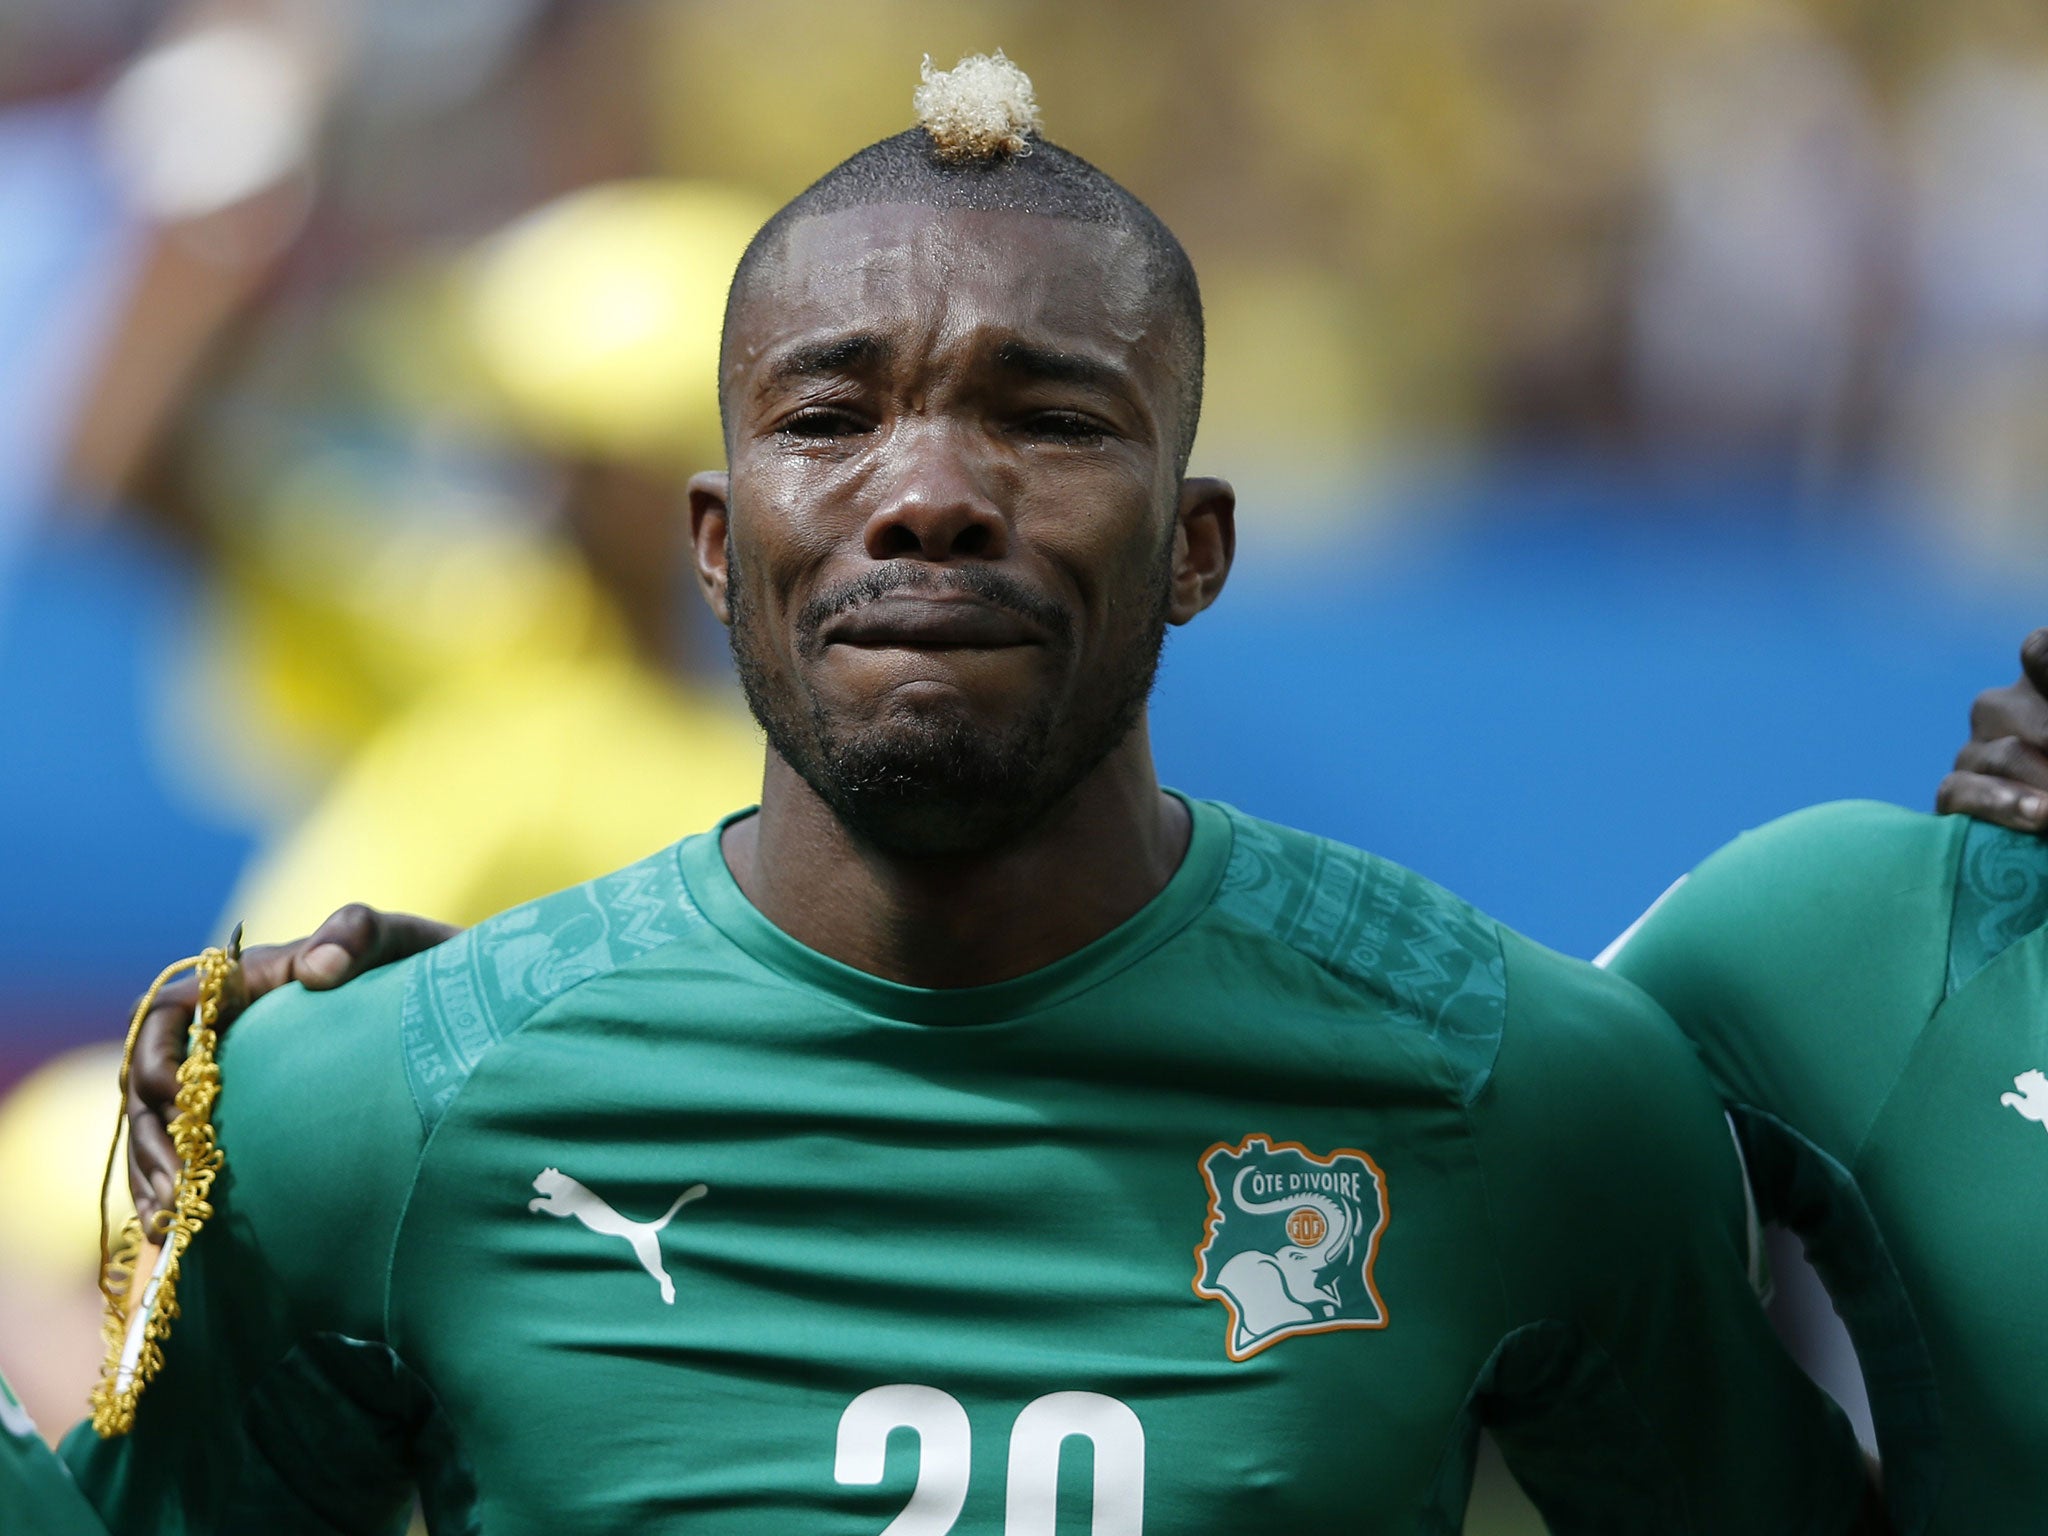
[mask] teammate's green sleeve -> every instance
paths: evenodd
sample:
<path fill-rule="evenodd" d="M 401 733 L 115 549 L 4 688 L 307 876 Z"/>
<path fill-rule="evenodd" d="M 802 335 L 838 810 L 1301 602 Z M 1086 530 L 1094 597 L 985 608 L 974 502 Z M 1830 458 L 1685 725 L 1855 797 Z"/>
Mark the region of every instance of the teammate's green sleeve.
<path fill-rule="evenodd" d="M 1849 1424 L 1779 1347 L 1754 1293 L 1750 1213 L 1728 1122 L 1687 1042 L 1645 997 L 1511 934 L 1506 937 L 1510 1009 L 1495 1080 L 1517 1091 L 1483 1094 L 1472 1110 L 1486 1177 L 1512 1315 L 1528 1319 L 1505 1339 L 1490 1367 L 1485 1415 L 1510 1466 L 1554 1530 L 1844 1532 L 1861 1499 L 1862 1465 Z M 1548 1017 L 1539 1028 L 1516 1028 L 1516 996 L 1540 997 Z"/>
<path fill-rule="evenodd" d="M 394 1040 L 408 963 L 357 980 L 306 1019 L 315 999 L 294 985 L 261 1001 L 223 1040 L 223 1088 L 216 1119 L 228 1166 L 215 1187 L 216 1216 L 186 1256 L 164 1369 L 142 1395 L 132 1433 L 105 1441 L 80 1424 L 61 1447 L 73 1474 L 115 1536 L 173 1536 L 260 1531 L 266 1536 L 381 1536 L 405 1529 L 413 1440 L 432 1411 L 421 1390 L 385 1345 L 386 1276 L 393 1238 L 423 1135 Z M 235 1083 L 262 1082 L 262 1103 L 237 1095 Z"/>
<path fill-rule="evenodd" d="M 1694 1041 L 1728 1102 L 1796 1111 L 1802 1135 L 1841 1158 L 1853 1157 L 1927 1019 L 1944 997 L 1961 820 L 1918 816 L 1875 802 L 1842 802 L 1801 811 L 1733 840 L 1675 886 L 1613 950 L 1610 968 L 1650 992 Z"/>
<path fill-rule="evenodd" d="M 1875 802 L 1842 802 L 1801 811 L 1735 839 L 1674 887 L 1610 950 L 1609 967 L 1655 996 L 1695 1044 L 1740 1131 L 1759 1214 L 1798 1233 L 1857 1349 L 1883 1459 L 1887 1499 L 1902 1530 L 1925 1529 L 1962 1447 L 1945 1443 L 1936 1367 L 1944 1334 L 1930 1355 L 1927 1315 L 1956 1320 L 1949 1332 L 1970 1335 L 1976 1326 L 1933 1236 L 1995 1198 L 1984 1161 L 1950 1184 L 1933 1177 L 1929 1142 L 1900 1135 L 1898 1114 L 1957 1064 L 1951 1056 L 1970 1034 L 1961 1019 L 1930 1053 L 1925 1030 L 1954 990 L 2011 936 L 1998 930 L 2004 891 L 1995 871 L 1982 912 L 1958 898 L 1959 866 L 1969 846 L 2031 845 L 2032 840 L 1953 817 L 1927 817 Z M 1991 1068 L 1981 1079 L 1986 1122 L 2014 1068 Z M 1916 1305 L 1910 1255 L 1931 1252 Z M 2005 1225 L 1996 1209 L 1983 1212 L 1980 1236 Z M 2039 888 L 2020 861 L 2018 896 Z M 1941 1132 L 1943 1149 L 1965 1139 Z"/>
<path fill-rule="evenodd" d="M 105 1529 L 60 1460 L 46 1446 L 4 1377 L 0 1377 L 0 1530 L 11 1536 L 105 1536 Z"/>

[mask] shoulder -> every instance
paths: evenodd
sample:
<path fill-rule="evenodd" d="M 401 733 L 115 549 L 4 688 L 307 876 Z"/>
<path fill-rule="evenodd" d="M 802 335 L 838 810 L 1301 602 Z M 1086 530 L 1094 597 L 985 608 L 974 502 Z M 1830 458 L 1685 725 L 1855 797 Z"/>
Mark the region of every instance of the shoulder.
<path fill-rule="evenodd" d="M 1881 947 L 1942 948 L 1943 990 L 1953 992 L 2012 943 L 2048 924 L 2048 845 L 2039 837 L 1958 816 L 1931 816 L 1876 802 L 1840 802 L 1798 812 L 1741 837 L 1706 861 L 1687 882 L 1681 909 L 1712 905 L 1715 921 L 1741 923 L 1752 933 L 1793 920 Z"/>
<path fill-rule="evenodd" d="M 377 969 L 336 990 L 312 992 L 294 982 L 259 999 L 224 1034 L 218 1054 L 223 1083 L 217 1116 L 224 1141 L 294 1140 L 293 1128 L 320 1124 L 325 1104 L 377 1104 L 394 1083 L 402 1089 L 399 1024 L 406 987 L 425 957 L 416 957 Z"/>
<path fill-rule="evenodd" d="M 1843 801 L 1806 808 L 1742 834 L 1700 864 L 1689 882 L 1747 910 L 1770 909 L 1777 911 L 1834 907 L 1846 902 L 1881 901 L 1901 892 L 1945 891 L 1952 881 L 1958 852 L 1971 824 L 1964 818 L 1931 816 L 1875 801 Z"/>
<path fill-rule="evenodd" d="M 1642 1242 L 1701 1238 L 1724 1243 L 1749 1268 L 1747 1207 L 1732 1128 L 1696 1049 L 1653 998 L 1618 977 L 1511 933 L 1505 936 L 1511 1005 L 1495 1071 L 1471 1109 L 1471 1126 L 1502 1232 L 1542 1246 L 1562 1292 L 1575 1289 L 1574 1269 L 1589 1252 L 1607 1252 L 1617 1267 Z"/>
<path fill-rule="evenodd" d="M 1491 1068 L 1507 1002 L 1501 928 L 1492 919 L 1433 882 L 1399 864 L 1322 837 L 1266 822 L 1226 807 L 1233 833 L 1232 852 L 1214 905 L 1220 917 L 1263 941 L 1283 946 L 1340 982 L 1372 997 L 1429 1034 L 1446 1055 L 1469 1097 Z"/>
<path fill-rule="evenodd" d="M 1689 980 L 1770 991 L 1817 968 L 1841 970 L 1876 964 L 1892 977 L 1911 967 L 1939 972 L 1946 951 L 1959 859 L 1971 825 L 1959 818 L 1934 818 L 1871 802 L 1845 802 L 1805 810 L 1743 835 L 1710 857 L 1668 893 L 1609 954 L 1613 967 L 1658 993 Z"/>
<path fill-rule="evenodd" d="M 352 1243 L 341 1235 L 393 1232 L 428 1136 L 478 1063 L 498 1044 L 594 979 L 616 974 L 706 926 L 685 890 L 674 847 L 604 876 L 508 910 L 436 947 L 325 993 L 287 986 L 259 1001 L 226 1033 L 220 1055 L 222 1090 L 217 1120 L 228 1165 L 223 1201 L 247 1240 L 265 1253 L 304 1256 L 302 1290 L 325 1291 L 327 1270 L 351 1272 L 384 1255 L 389 1243 Z"/>
<path fill-rule="evenodd" d="M 1971 824 L 1962 818 L 1929 816 L 1879 802 L 1853 801 L 1825 804 L 1796 812 L 1739 836 L 1703 861 L 1653 914 L 1648 926 L 1670 927 L 1676 916 L 1760 928 L 1795 920 L 1860 920 L 1934 902 L 1945 905 L 1954 882 L 1957 858 Z"/>
<path fill-rule="evenodd" d="M 1959 861 L 1971 827 L 1959 818 L 1934 818 L 1871 802 L 1847 802 L 1802 811 L 1744 835 L 1706 860 L 1652 909 L 1610 954 L 1613 969 L 1648 990 L 1699 1045 L 1726 1095 L 1796 1121 L 1829 1144 L 1850 1147 L 1927 1019 L 1946 994 Z"/>
<path fill-rule="evenodd" d="M 1600 1141 L 1626 1135 L 1629 1124 L 1666 1117 L 1682 1101 L 1689 1115 L 1712 1109 L 1711 1120 L 1718 1128 L 1720 1116 L 1695 1051 L 1662 1007 L 1639 987 L 1586 962 L 1563 956 L 1521 935 L 1503 931 L 1510 1002 L 1500 1058 L 1485 1106 L 1508 1124 L 1527 1119 L 1532 1136 L 1551 1142 L 1577 1135 Z"/>
<path fill-rule="evenodd" d="M 221 1088 L 215 1118 L 226 1166 L 215 1193 L 221 1222 L 200 1238 L 200 1253 L 232 1267 L 245 1258 L 275 1278 L 297 1306 L 361 1337 L 376 1337 L 381 1324 L 384 1263 L 400 1211 L 411 1189 L 425 1135 L 404 1083 L 399 1027 L 403 990 L 422 961 L 417 957 L 377 970 L 331 992 L 308 992 L 294 983 L 260 1000 L 225 1033 L 219 1053 Z"/>
<path fill-rule="evenodd" d="M 615 974 L 671 946 L 711 931 L 683 881 L 678 847 L 671 846 L 612 873 L 502 912 L 424 955 L 406 980 L 399 1022 L 407 1080 L 422 1120 L 435 1123 L 488 1051 L 591 981 Z"/>
<path fill-rule="evenodd" d="M 1440 886 L 1400 864 L 1337 842 L 1230 811 L 1234 846 L 1216 902 L 1218 912 L 1264 942 L 1281 945 L 1352 988 L 1377 999 L 1427 1031 L 1450 1059 L 1469 1102 L 1486 1088 L 1500 1055 L 1505 1031 L 1534 1034 L 1564 1067 L 1585 1063 L 1600 1080 L 1600 1063 L 1578 1048 L 1598 1036 L 1630 1041 L 1647 1031 L 1683 1057 L 1686 1049 L 1659 1008 L 1636 987 L 1526 939 Z M 1587 1081 L 1586 1092 L 1601 1092 L 1602 1081 Z"/>

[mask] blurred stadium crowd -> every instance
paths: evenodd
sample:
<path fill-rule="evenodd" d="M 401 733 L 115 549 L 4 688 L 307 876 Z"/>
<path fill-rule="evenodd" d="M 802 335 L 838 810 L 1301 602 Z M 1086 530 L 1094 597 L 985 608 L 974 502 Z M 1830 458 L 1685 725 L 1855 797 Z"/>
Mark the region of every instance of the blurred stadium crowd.
<path fill-rule="evenodd" d="M 113 1107 L 103 1053 L 149 974 L 245 917 L 255 938 L 286 936 L 354 897 L 464 921 L 628 860 L 753 798 L 759 750 L 680 568 L 679 475 L 720 461 L 713 364 L 726 275 L 759 220 L 847 151 L 904 125 L 917 61 L 1002 45 L 1034 73 L 1052 137 L 1111 168 L 1178 230 L 1200 269 L 1210 328 L 1209 400 L 1194 467 L 1235 478 L 1246 498 L 1243 616 L 1177 643 L 1203 666 L 1204 716 L 1171 665 L 1160 704 L 1161 753 L 1180 782 L 1403 857 L 1560 946 L 1587 951 L 1708 846 L 1800 800 L 1868 792 L 1925 804 L 1971 691 L 2004 675 L 2048 529 L 2048 11 L 2033 0 L 1285 0 L 1256 4 L 1059 0 L 434 0 L 0 0 L 0 998 L 0 1272 L 0 1356 L 47 1428 L 67 1423 L 93 1367 L 91 1183 Z"/>

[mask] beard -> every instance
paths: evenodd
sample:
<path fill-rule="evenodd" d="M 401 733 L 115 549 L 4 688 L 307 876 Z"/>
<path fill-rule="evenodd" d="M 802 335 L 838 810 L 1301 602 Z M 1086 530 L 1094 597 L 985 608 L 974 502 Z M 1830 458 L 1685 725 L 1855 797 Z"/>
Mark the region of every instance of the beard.
<path fill-rule="evenodd" d="M 882 708 L 868 720 L 835 719 L 801 679 L 777 666 L 735 555 L 729 553 L 730 644 L 745 697 L 772 750 L 789 764 L 859 842 L 897 856 L 938 858 L 991 852 L 1019 838 L 1067 798 L 1137 725 L 1156 679 L 1171 598 L 1171 538 L 1154 564 L 1146 593 L 1129 607 L 1137 622 L 1112 645 L 1105 663 L 1089 668 L 1094 682 L 1070 709 L 1049 694 L 999 724 L 986 723 L 954 710 Z M 825 620 L 895 590 L 962 589 L 1030 618 L 1051 636 L 1056 657 L 1070 657 L 1075 641 L 1071 616 L 1005 572 L 983 565 L 944 570 L 899 560 L 820 594 L 797 614 L 799 664 L 813 661 L 823 649 L 816 637 Z"/>

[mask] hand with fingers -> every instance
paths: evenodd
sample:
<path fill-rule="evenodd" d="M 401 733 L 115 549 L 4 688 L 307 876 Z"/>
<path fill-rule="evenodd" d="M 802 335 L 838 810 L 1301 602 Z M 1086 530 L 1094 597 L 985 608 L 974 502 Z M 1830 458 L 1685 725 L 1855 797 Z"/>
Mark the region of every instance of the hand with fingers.
<path fill-rule="evenodd" d="M 1971 709 L 1972 739 L 1963 747 L 1937 793 L 1936 810 L 1942 813 L 1959 813 L 2030 834 L 2048 832 L 2048 626 L 2032 631 L 2021 647 L 2021 675 L 2013 684 L 1980 692 Z"/>
<path fill-rule="evenodd" d="M 244 1006 L 278 987 L 296 980 L 311 990 L 333 989 L 365 972 L 432 947 L 461 930 L 456 927 L 414 915 L 384 912 L 354 903 L 335 911 L 309 936 L 287 943 L 251 947 L 241 952 L 245 996 L 224 998 L 219 1026 L 224 1030 Z M 127 1173 L 136 1208 L 147 1230 L 155 1230 L 156 1213 L 168 1207 L 180 1164 L 168 1130 L 178 1088 L 177 1075 L 199 994 L 198 977 L 188 975 L 163 986 L 142 1025 L 129 1074 L 127 1103 L 130 1131 Z"/>

